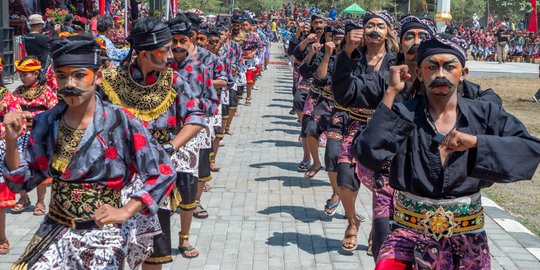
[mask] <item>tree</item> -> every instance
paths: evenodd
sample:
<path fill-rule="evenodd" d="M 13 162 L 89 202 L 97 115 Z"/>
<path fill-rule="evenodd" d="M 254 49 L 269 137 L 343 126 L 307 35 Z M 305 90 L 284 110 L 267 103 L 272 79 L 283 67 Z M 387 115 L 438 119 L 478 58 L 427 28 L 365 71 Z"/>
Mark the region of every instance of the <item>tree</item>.
<path fill-rule="evenodd" d="M 486 7 L 486 0 L 451 0 L 451 13 L 453 18 L 456 22 L 468 24 L 472 24 L 472 19 L 475 12 L 478 17 L 483 17 L 485 13 Z"/>
<path fill-rule="evenodd" d="M 501 20 L 504 15 L 508 16 L 512 20 L 516 21 L 518 20 L 522 20 L 526 12 L 531 12 L 532 8 L 530 4 L 530 0 L 489 0 L 490 10 L 496 21 L 499 17 Z"/>

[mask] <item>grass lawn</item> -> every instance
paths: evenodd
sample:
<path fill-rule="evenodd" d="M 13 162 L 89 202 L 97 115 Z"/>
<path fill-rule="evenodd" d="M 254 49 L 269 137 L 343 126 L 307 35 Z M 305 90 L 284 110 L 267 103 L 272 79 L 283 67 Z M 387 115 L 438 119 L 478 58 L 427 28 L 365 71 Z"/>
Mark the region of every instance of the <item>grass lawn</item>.
<path fill-rule="evenodd" d="M 520 119 L 534 136 L 540 137 L 540 104 L 532 102 L 532 97 L 536 91 L 540 88 L 540 79 L 506 78 L 471 78 L 470 80 L 481 85 L 482 89 L 493 88 L 498 95 L 503 99 L 503 105 L 505 109 Z M 524 181 L 508 184 L 496 184 L 489 188 L 483 190 L 486 194 L 514 216 L 519 221 L 537 235 L 540 235 L 540 170 L 537 170 L 535 175 L 532 181 Z"/>

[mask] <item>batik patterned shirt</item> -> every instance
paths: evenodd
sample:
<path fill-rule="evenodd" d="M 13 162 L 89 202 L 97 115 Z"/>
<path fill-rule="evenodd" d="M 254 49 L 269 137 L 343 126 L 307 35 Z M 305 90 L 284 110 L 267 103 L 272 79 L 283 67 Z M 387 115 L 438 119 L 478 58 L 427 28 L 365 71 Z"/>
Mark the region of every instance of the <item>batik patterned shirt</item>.
<path fill-rule="evenodd" d="M 42 112 L 50 109 L 55 106 L 58 102 L 57 96 L 51 88 L 47 85 L 39 84 L 39 82 L 35 82 L 31 87 L 26 87 L 22 85 L 17 88 L 13 93 L 16 99 L 22 110 L 29 111 L 35 116 Z"/>
<path fill-rule="evenodd" d="M 176 175 L 170 166 L 170 161 L 167 154 L 144 126 L 138 121 L 127 110 L 101 100 L 100 95 L 96 95 L 96 106 L 92 122 L 87 127 L 74 155 L 65 170 L 61 175 L 51 168 L 51 162 L 55 148 L 59 123 L 68 107 L 66 103 L 61 101 L 53 108 L 36 116 L 31 136 L 27 148 L 21 155 L 21 165 L 16 169 L 10 172 L 4 162 L 2 168 L 9 187 L 13 192 L 29 191 L 36 187 L 47 178 L 53 177 L 60 181 L 70 183 L 96 183 L 120 191 L 134 179 L 134 174 L 138 174 L 143 183 L 143 188 L 132 194 L 131 198 L 139 199 L 144 203 L 151 214 L 155 214 L 172 189 Z"/>
<path fill-rule="evenodd" d="M 147 75 L 146 80 L 137 66 L 133 64 L 128 67 L 120 67 L 116 69 L 117 79 L 108 79 L 115 77 L 109 76 L 106 71 L 104 75 L 103 90 L 105 99 L 117 105 L 125 107 L 128 114 L 136 116 L 146 128 L 150 130 L 154 135 L 162 144 L 167 142 L 173 137 L 163 138 L 164 134 L 159 132 L 167 131 L 167 135 L 176 135 L 184 125 L 192 124 L 206 126 L 206 122 L 197 97 L 190 86 L 183 80 L 179 74 L 170 69 L 162 73 L 172 73 L 172 82 L 166 82 L 159 72 L 153 72 Z M 138 104 L 144 103 L 142 95 L 122 95 L 123 91 L 128 91 L 135 92 L 145 91 L 146 87 L 152 86 L 157 87 L 165 87 L 165 90 L 173 89 L 173 96 L 167 95 L 159 106 L 169 107 L 151 116 L 143 117 L 138 114 Z M 125 80 L 129 82 L 131 79 L 138 84 L 131 87 L 126 85 L 120 85 L 116 86 L 113 81 L 120 81 Z M 113 94 L 107 85 L 113 86 L 112 89 L 116 89 Z M 128 78 L 119 79 L 124 76 L 132 76 Z M 129 68 L 129 73 L 124 71 Z M 142 89 L 133 89 L 133 87 L 138 88 Z"/>
<path fill-rule="evenodd" d="M 177 72 L 186 82 L 190 86 L 194 93 L 196 98 L 199 99 L 201 109 L 207 117 L 217 114 L 217 109 L 219 104 L 219 100 L 211 78 L 209 69 L 202 63 L 194 60 L 189 54 L 184 61 L 180 64 L 175 61 L 171 64 L 171 68 Z"/>
<path fill-rule="evenodd" d="M 12 112 L 17 111 L 21 111 L 21 108 L 18 102 L 18 99 L 12 95 L 12 93 L 8 90 L 6 88 L 0 87 L 0 140 L 4 140 L 6 132 L 5 127 L 3 123 L 3 119 L 6 114 Z"/>

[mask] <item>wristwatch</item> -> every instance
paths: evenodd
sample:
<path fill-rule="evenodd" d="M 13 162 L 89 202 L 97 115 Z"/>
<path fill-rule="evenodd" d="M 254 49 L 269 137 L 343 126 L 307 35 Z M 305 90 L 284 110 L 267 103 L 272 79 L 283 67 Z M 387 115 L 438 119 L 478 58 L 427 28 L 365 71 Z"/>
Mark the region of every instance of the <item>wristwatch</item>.
<path fill-rule="evenodd" d="M 172 155 L 175 151 L 175 150 L 172 144 L 170 143 L 166 143 L 162 146 L 166 152 L 170 155 Z"/>

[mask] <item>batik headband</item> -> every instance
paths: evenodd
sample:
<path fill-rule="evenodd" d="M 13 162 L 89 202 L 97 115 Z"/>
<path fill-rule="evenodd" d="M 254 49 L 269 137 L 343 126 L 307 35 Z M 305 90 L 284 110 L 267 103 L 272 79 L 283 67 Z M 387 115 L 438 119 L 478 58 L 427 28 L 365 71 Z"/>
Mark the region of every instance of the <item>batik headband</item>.
<path fill-rule="evenodd" d="M 21 62 L 22 61 L 17 60 L 14 62 L 16 70 L 19 72 L 28 72 L 39 71 L 42 67 L 41 63 L 38 59 L 34 58 L 29 58 L 25 60 Z"/>
<path fill-rule="evenodd" d="M 455 37 L 449 37 L 438 35 L 426 40 L 419 45 L 416 56 L 416 60 L 419 67 L 424 59 L 432 55 L 439 54 L 452 54 L 456 56 L 459 60 L 462 66 L 465 67 L 466 59 L 466 41 Z"/>

